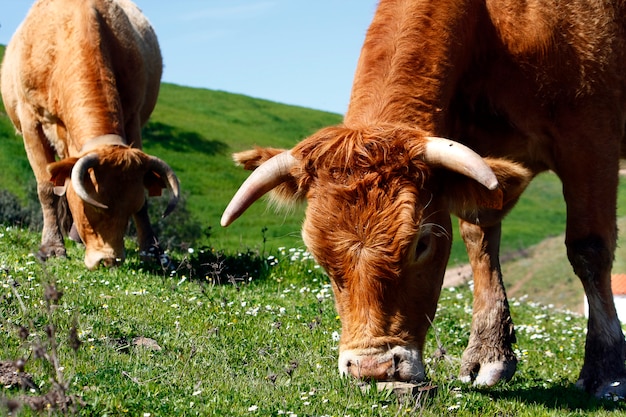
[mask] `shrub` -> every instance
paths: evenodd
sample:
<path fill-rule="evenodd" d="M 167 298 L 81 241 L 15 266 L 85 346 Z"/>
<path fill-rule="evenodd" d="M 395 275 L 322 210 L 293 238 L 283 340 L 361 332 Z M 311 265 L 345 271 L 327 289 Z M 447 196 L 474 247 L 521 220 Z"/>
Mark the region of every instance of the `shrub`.
<path fill-rule="evenodd" d="M 31 195 L 26 204 L 22 204 L 16 195 L 6 190 L 0 190 L 0 223 L 13 226 L 18 226 L 34 230 L 40 228 L 42 224 L 42 216 L 40 206 L 36 197 L 33 202 Z"/>
<path fill-rule="evenodd" d="M 203 236 L 201 224 L 193 218 L 187 207 L 185 195 L 182 195 L 174 211 L 168 216 L 164 218 L 162 216 L 168 204 L 168 198 L 155 198 L 149 199 L 149 215 L 153 229 L 159 239 L 160 244 L 163 249 L 170 248 L 181 248 L 185 249 L 193 245 Z M 136 237 L 136 229 L 134 224 L 131 224 L 129 234 Z"/>

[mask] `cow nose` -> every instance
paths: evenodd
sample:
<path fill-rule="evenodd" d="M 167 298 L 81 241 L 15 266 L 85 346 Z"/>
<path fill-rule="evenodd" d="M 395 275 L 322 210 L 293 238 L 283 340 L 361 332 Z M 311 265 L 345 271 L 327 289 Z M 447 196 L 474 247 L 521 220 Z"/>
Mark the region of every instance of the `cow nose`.
<path fill-rule="evenodd" d="M 102 260 L 101 258 L 100 265 L 101 265 L 108 268 L 116 266 L 120 264 L 121 264 L 122 260 L 119 258 L 103 258 Z"/>
<path fill-rule="evenodd" d="M 94 249 L 87 247 L 85 253 L 84 261 L 88 269 L 93 270 L 99 267 L 110 267 L 117 266 L 124 262 L 125 254 L 123 247 L 115 249 L 110 247 L 106 247 L 102 249 Z"/>
<path fill-rule="evenodd" d="M 347 361 L 346 366 L 350 374 L 354 377 L 360 379 L 372 379 L 380 381 L 392 380 L 395 379 L 395 371 L 397 358 L 391 358 L 385 361 L 381 361 L 380 358 L 369 356 L 365 356 L 358 359 Z"/>
<path fill-rule="evenodd" d="M 372 349 L 364 351 L 350 350 L 344 351 L 340 354 L 339 361 L 339 369 L 342 374 L 352 376 L 359 379 L 373 379 L 379 381 L 394 381 L 417 382 L 425 380 L 425 374 L 420 351 L 414 348 L 401 347 L 397 346 L 389 350 L 381 351 L 377 349 Z"/>
<path fill-rule="evenodd" d="M 124 261 L 124 257 L 118 257 L 111 254 L 104 254 L 97 252 L 87 251 L 84 261 L 88 269 L 93 270 L 97 269 L 99 267 L 106 267 L 108 268 L 120 265 Z"/>

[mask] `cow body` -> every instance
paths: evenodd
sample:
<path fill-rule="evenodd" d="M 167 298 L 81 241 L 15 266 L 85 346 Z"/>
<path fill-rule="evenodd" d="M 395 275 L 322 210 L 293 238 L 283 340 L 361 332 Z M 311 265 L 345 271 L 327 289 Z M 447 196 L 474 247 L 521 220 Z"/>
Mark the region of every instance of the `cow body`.
<path fill-rule="evenodd" d="M 157 243 L 146 212 L 144 187 L 149 187 L 152 194 L 159 194 L 161 187 L 172 190 L 171 208 L 178 198 L 178 182 L 171 168 L 162 161 L 141 151 L 141 127 L 148 119 L 156 103 L 162 70 L 162 60 L 156 36 L 150 24 L 133 3 L 127 0 L 41 0 L 35 3 L 7 46 L 2 66 L 1 81 L 2 96 L 8 113 L 16 128 L 23 136 L 28 159 L 35 175 L 44 218 L 42 241 L 39 254 L 42 258 L 65 255 L 62 231 L 55 212 L 60 200 L 56 194 L 65 194 L 78 234 L 86 246 L 85 264 L 92 269 L 101 263 L 109 266 L 124 259 L 123 238 L 131 215 L 137 226 L 140 249 L 146 252 Z"/>
<path fill-rule="evenodd" d="M 288 151 L 265 149 L 242 152 L 234 157 L 248 169 L 256 169 L 233 198 L 221 221 L 226 226 L 262 195 L 272 189 L 277 198 L 307 200 L 303 238 L 313 256 L 325 268 L 331 280 L 342 325 L 339 364 L 340 372 L 364 378 L 407 380 L 423 380 L 422 350 L 428 326 L 434 315 L 451 244 L 450 213 L 457 215 L 474 274 L 474 304 L 471 334 L 461 361 L 461 380 L 487 386 L 512 378 L 518 363 L 512 348 L 515 337 L 498 258 L 502 218 L 512 208 L 530 180 L 539 172 L 551 169 L 561 178 L 567 209 L 566 245 L 568 257 L 591 302 L 584 364 L 577 385 L 598 396 L 626 394 L 625 343 L 611 295 L 610 275 L 616 239 L 616 191 L 626 123 L 626 4 L 622 1 L 589 2 L 580 0 L 527 1 L 503 0 L 382 0 L 367 34 L 356 71 L 350 104 L 342 125 L 321 130 Z"/>

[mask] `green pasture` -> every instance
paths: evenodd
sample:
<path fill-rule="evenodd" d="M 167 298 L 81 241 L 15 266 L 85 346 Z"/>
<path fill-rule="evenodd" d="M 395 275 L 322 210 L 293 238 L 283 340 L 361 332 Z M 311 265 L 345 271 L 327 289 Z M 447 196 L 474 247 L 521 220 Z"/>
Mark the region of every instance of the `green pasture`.
<path fill-rule="evenodd" d="M 42 266 L 30 253 L 38 246 L 38 234 L 7 226 L 0 231 L 0 361 L 9 362 L 24 358 L 24 378 L 30 383 L 24 387 L 5 385 L 0 394 L 12 408 L 14 415 L 36 415 L 26 404 L 61 389 L 67 412 L 44 407 L 43 414 L 93 416 L 429 416 L 612 416 L 626 412 L 626 403 L 610 400 L 599 401 L 573 387 L 582 363 L 585 322 L 580 316 L 529 302 L 526 297 L 510 300 L 519 342 L 514 346 L 521 363 L 513 380 L 489 390 L 471 388 L 456 381 L 461 355 L 469 334 L 472 300 L 469 286 L 443 290 L 438 313 L 424 351 L 430 384 L 437 387 L 435 392 L 415 398 L 400 397 L 388 392 L 364 391 L 354 380 L 341 378 L 337 371 L 337 340 L 340 329 L 328 280 L 304 250 L 289 248 L 253 255 L 237 254 L 234 260 L 249 267 L 248 275 L 221 274 L 221 267 L 234 259 L 214 257 L 207 263 L 207 255 L 193 250 L 173 257 L 178 270 L 166 271 L 141 263 L 133 250 L 124 266 L 110 270 L 85 271 L 82 262 L 82 248 L 70 243 L 68 259 L 54 259 Z"/>

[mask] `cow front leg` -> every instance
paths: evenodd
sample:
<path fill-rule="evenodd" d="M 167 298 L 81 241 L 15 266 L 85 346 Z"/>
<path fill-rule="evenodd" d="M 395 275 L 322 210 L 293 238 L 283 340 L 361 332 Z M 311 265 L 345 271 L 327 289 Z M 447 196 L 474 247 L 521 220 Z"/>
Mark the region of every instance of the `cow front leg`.
<path fill-rule="evenodd" d="M 466 246 L 474 275 L 474 289 L 473 312 L 470 339 L 462 357 L 460 379 L 467 383 L 473 382 L 476 386 L 492 386 L 501 381 L 509 381 L 516 371 L 517 359 L 512 348 L 515 338 L 514 328 L 503 283 L 499 260 L 499 252 L 501 229 L 500 223 L 490 227 L 482 227 L 460 220 L 460 231 Z"/>
<path fill-rule="evenodd" d="M 66 253 L 58 213 L 59 198 L 54 192 L 54 185 L 50 180 L 50 175 L 47 170 L 47 165 L 55 161 L 55 154 L 42 130 L 41 126 L 31 120 L 32 116 L 27 113 L 21 116 L 23 129 L 24 145 L 28 159 L 36 179 L 37 185 L 37 192 L 43 214 L 43 223 L 41 245 L 36 256 L 42 260 L 55 256 L 65 257 Z"/>
<path fill-rule="evenodd" d="M 57 216 L 58 211 L 57 207 L 59 203 L 59 197 L 54 194 L 54 185 L 50 182 L 37 183 L 37 190 L 42 209 L 43 219 L 42 238 L 40 247 L 36 257 L 41 260 L 45 260 L 51 257 L 66 257 L 66 250 L 64 245 L 63 236 L 59 224 L 59 220 Z"/>

